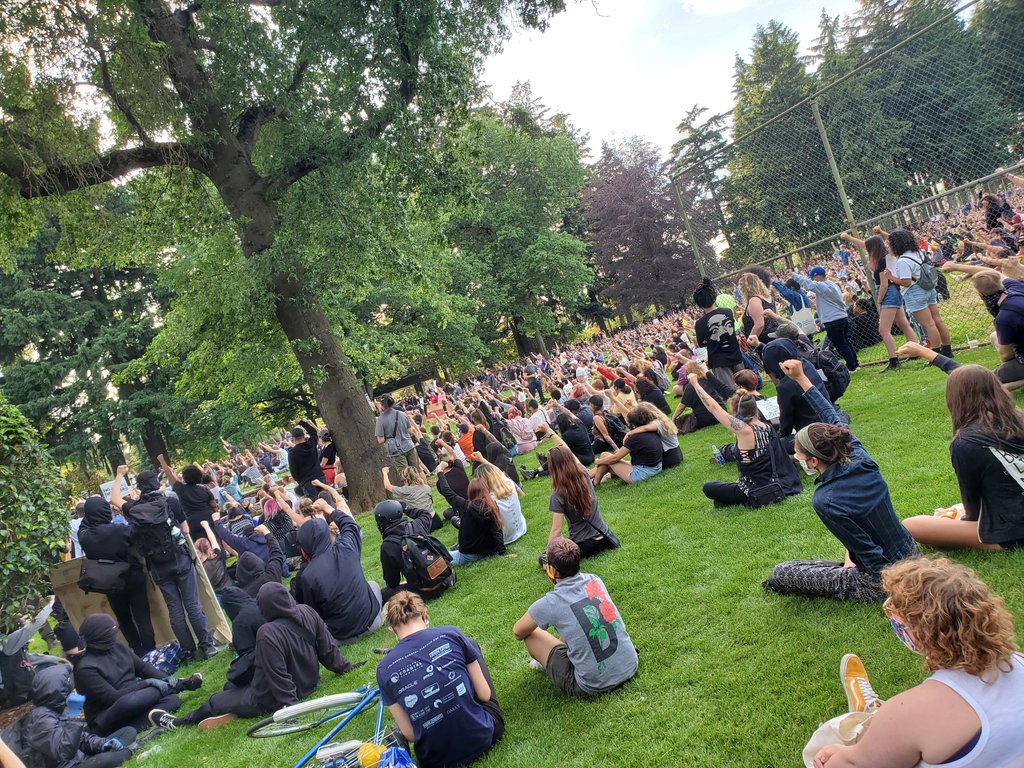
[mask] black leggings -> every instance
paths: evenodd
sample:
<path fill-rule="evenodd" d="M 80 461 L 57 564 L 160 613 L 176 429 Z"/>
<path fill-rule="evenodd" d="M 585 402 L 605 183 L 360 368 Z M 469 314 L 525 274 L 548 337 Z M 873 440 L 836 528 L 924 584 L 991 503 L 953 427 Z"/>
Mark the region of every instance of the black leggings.
<path fill-rule="evenodd" d="M 600 538 L 593 538 L 575 542 L 580 550 L 581 559 L 585 559 L 594 556 L 598 555 L 607 550 L 614 549 L 606 537 Z"/>
<path fill-rule="evenodd" d="M 663 456 L 662 465 L 663 470 L 669 469 L 677 466 L 681 464 L 683 460 L 683 456 L 680 448 L 678 446 L 668 451 L 664 452 Z"/>
<path fill-rule="evenodd" d="M 737 505 L 744 505 L 748 504 L 748 499 L 747 492 L 736 482 L 731 483 L 716 481 L 709 481 L 703 484 L 702 490 L 706 497 L 714 501 L 716 505 L 722 506 Z"/>
<path fill-rule="evenodd" d="M 131 759 L 132 751 L 127 747 L 136 741 L 137 735 L 136 729 L 129 727 L 124 727 L 109 735 L 109 738 L 116 738 L 127 748 L 110 752 L 104 752 L 87 756 L 77 764 L 77 768 L 115 768 Z"/>
<path fill-rule="evenodd" d="M 131 568 L 128 573 L 126 581 L 126 588 L 122 591 L 111 593 L 106 596 L 127 643 L 137 655 L 142 656 L 155 649 L 155 639 L 150 614 L 145 573 L 140 568 Z"/>
<path fill-rule="evenodd" d="M 162 694 L 157 688 L 148 686 L 120 696 L 113 705 L 99 714 L 89 725 L 91 731 L 101 736 L 109 736 L 119 729 L 127 726 L 139 731 L 144 730 L 150 726 L 148 715 L 152 709 L 160 709 L 173 712 L 180 708 L 181 700 L 177 694 Z"/>
<path fill-rule="evenodd" d="M 222 691 L 214 694 L 198 708 L 184 716 L 182 720 L 188 723 L 195 725 L 208 718 L 231 713 L 243 718 L 251 718 L 270 713 L 265 709 L 257 704 L 251 685 Z"/>

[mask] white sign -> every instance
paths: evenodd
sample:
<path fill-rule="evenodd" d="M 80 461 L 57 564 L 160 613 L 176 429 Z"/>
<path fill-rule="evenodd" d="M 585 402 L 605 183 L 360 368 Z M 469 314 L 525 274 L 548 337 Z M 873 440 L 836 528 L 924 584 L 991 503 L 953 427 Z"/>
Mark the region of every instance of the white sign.
<path fill-rule="evenodd" d="M 111 498 L 112 490 L 115 481 L 111 480 L 101 484 L 100 487 L 100 491 L 104 498 L 109 502 Z M 121 494 L 122 498 L 127 498 L 131 488 L 123 477 L 121 480 Z"/>

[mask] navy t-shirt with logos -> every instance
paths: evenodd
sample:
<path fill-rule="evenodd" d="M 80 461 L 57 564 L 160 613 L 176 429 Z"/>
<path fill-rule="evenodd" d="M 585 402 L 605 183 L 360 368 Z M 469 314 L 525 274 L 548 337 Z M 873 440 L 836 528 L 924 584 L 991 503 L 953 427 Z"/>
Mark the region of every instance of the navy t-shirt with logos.
<path fill-rule="evenodd" d="M 470 664 L 481 659 L 479 650 L 460 630 L 452 626 L 440 626 L 425 629 L 407 636 L 388 652 L 377 668 L 377 681 L 384 705 L 399 704 L 409 716 L 413 727 L 416 754 L 419 764 L 428 766 L 457 765 L 468 762 L 483 754 L 492 746 L 494 730 L 493 718 L 475 697 L 468 670 Z"/>

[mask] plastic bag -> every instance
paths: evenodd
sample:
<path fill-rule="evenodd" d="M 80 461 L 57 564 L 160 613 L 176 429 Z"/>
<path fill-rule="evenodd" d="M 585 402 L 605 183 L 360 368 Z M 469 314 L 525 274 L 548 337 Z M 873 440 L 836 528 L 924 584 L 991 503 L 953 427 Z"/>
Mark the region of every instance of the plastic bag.
<path fill-rule="evenodd" d="M 378 763 L 378 768 L 415 768 L 415 764 L 408 751 L 401 747 L 395 746 L 387 749 L 382 753 Z"/>
<path fill-rule="evenodd" d="M 861 739 L 871 722 L 875 713 L 854 712 L 841 715 L 834 718 L 819 726 L 805 747 L 802 754 L 804 765 L 808 768 L 813 768 L 813 760 L 818 751 L 826 746 L 840 744 L 848 746 L 856 743 Z"/>
<path fill-rule="evenodd" d="M 182 653 L 179 643 L 175 641 L 147 653 L 143 658 L 166 675 L 173 675 L 179 666 Z"/>

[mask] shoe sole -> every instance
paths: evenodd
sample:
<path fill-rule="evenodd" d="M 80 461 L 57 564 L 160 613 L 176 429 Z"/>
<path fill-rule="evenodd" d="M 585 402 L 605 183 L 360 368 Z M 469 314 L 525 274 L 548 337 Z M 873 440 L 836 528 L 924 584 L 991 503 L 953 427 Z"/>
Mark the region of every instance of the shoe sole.
<path fill-rule="evenodd" d="M 207 718 L 201 721 L 198 725 L 198 730 L 204 731 L 214 729 L 238 719 L 238 715 L 232 713 L 228 713 L 223 715 Z"/>

